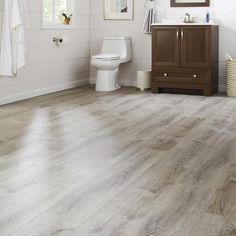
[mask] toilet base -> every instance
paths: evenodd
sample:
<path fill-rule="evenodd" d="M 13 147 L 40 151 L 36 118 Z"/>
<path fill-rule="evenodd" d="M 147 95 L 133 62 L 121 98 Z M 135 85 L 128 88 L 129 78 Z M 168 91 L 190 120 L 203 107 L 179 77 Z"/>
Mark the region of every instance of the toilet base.
<path fill-rule="evenodd" d="M 96 87 L 96 91 L 112 91 L 116 90 L 120 88 L 119 84 L 117 83 L 118 73 L 119 75 L 119 70 L 117 69 L 113 69 L 115 70 L 98 70 L 97 72 Z"/>

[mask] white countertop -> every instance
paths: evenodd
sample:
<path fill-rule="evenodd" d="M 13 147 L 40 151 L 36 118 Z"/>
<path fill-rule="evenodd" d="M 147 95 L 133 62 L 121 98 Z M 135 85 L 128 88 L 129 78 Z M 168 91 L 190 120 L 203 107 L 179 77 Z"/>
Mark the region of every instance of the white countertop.
<path fill-rule="evenodd" d="M 173 22 L 164 22 L 162 23 L 153 23 L 152 26 L 158 26 L 173 25 L 180 25 L 195 26 L 199 26 L 197 25 L 201 26 L 205 26 L 210 25 L 208 26 L 213 25 L 219 25 L 215 23 L 189 23 Z"/>

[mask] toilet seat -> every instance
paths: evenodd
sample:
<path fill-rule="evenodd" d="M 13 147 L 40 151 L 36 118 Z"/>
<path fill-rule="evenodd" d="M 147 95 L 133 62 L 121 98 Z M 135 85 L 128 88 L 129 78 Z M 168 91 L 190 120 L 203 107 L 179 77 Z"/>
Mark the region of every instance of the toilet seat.
<path fill-rule="evenodd" d="M 121 58 L 119 54 L 99 54 L 101 55 L 96 55 L 91 58 L 95 60 L 107 61 L 120 60 L 120 58 Z"/>

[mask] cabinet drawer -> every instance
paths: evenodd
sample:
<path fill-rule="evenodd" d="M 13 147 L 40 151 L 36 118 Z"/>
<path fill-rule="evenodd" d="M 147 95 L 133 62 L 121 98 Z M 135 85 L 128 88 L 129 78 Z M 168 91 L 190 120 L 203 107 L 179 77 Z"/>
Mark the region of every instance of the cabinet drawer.
<path fill-rule="evenodd" d="M 194 69 L 188 70 L 184 69 L 178 70 L 174 70 L 154 69 L 152 73 L 152 77 L 154 81 L 167 82 L 173 83 L 178 82 L 184 83 L 201 84 L 208 84 L 211 82 L 210 75 L 210 70 L 198 70 Z"/>

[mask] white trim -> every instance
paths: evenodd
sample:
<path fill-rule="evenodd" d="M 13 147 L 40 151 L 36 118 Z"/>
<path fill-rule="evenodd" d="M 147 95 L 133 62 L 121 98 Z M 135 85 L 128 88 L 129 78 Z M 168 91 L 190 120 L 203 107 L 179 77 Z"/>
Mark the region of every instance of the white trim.
<path fill-rule="evenodd" d="M 92 77 L 94 78 L 90 78 L 90 84 L 96 84 L 96 78 Z"/>
<path fill-rule="evenodd" d="M 136 80 L 119 80 L 118 83 L 119 81 L 120 85 L 124 86 L 133 87 L 137 87 L 137 84 Z M 219 85 L 219 92 L 226 92 L 226 85 Z M 90 78 L 90 84 L 95 84 L 96 82 L 96 78 Z"/>
<path fill-rule="evenodd" d="M 70 25 L 68 25 L 52 22 L 42 22 L 42 28 L 43 30 L 52 29 L 76 29 L 76 27 L 73 20 L 72 19 Z"/>
<path fill-rule="evenodd" d="M 136 87 L 137 86 L 137 82 L 133 80 L 118 80 L 118 83 L 122 86 L 124 86 L 127 87 L 125 86 L 130 87 Z M 96 84 L 96 78 L 90 78 L 90 84 Z"/>
<path fill-rule="evenodd" d="M 52 93 L 65 90 L 82 86 L 89 84 L 89 79 L 82 79 L 82 80 L 65 83 L 57 85 L 44 88 L 37 89 L 30 91 L 24 92 L 26 93 L 21 93 L 14 95 L 4 97 L 0 97 L 0 105 L 8 104 L 11 103 L 35 97 Z"/>
<path fill-rule="evenodd" d="M 118 83 L 119 83 L 123 86 L 132 87 L 137 87 L 137 83 L 136 80 L 119 80 Z"/>
<path fill-rule="evenodd" d="M 226 90 L 226 85 L 219 85 L 219 92 L 226 92 L 227 88 Z"/>

